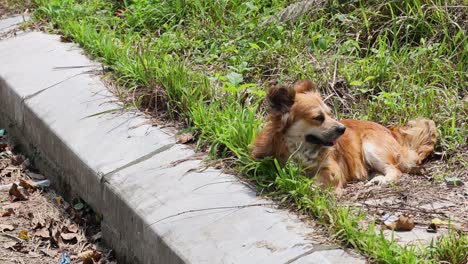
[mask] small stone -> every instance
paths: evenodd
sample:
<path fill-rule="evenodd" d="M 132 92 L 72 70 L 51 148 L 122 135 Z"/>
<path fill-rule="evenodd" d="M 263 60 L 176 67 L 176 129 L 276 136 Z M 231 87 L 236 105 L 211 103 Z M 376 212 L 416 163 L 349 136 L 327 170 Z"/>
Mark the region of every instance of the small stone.
<path fill-rule="evenodd" d="M 457 177 L 456 177 L 447 177 L 446 176 L 445 181 L 448 187 L 449 186 L 461 186 L 465 184 L 461 181 L 461 179 Z"/>

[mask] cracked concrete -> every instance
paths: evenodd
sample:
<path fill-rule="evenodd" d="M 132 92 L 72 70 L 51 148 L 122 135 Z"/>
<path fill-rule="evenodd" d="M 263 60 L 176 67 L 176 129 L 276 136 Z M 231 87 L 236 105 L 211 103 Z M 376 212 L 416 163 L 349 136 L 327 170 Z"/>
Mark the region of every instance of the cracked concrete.
<path fill-rule="evenodd" d="M 13 16 L 2 19 L 0 19 L 0 39 L 5 35 L 14 30 L 22 23 L 29 20 L 29 16 L 17 15 L 15 16 Z"/>
<path fill-rule="evenodd" d="M 176 144 L 174 135 L 162 129 L 150 126 L 144 116 L 135 111 L 112 111 L 120 107 L 99 78 L 85 68 L 97 66 L 73 44 L 60 42 L 59 37 L 36 32 L 32 32 L 0 41 L 0 125 L 19 140 L 33 158 L 33 162 L 45 173 L 51 176 L 52 183 L 66 195 L 77 194 L 103 216 L 103 239 L 116 250 L 120 263 L 288 263 L 365 263 L 364 259 L 350 254 L 343 250 L 313 244 L 308 235 L 312 229 L 294 214 L 271 206 L 272 201 L 257 197 L 255 192 L 235 177 L 212 168 L 200 171 L 196 169 L 205 165 L 199 160 L 190 159 L 195 153 L 188 146 Z"/>

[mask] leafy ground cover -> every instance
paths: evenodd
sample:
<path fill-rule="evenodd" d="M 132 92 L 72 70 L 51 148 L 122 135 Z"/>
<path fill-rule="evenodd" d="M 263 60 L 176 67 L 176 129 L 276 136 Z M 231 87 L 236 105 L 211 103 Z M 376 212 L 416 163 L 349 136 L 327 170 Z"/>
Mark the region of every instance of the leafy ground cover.
<path fill-rule="evenodd" d="M 302 177 L 300 165 L 291 163 L 282 168 L 274 160 L 254 161 L 249 158 L 249 146 L 261 126 L 264 107 L 263 100 L 267 86 L 278 83 L 291 83 L 300 79 L 314 79 L 339 118 L 357 118 L 377 121 L 386 125 L 405 122 L 419 116 L 431 118 L 436 122 L 440 136 L 436 153 L 432 158 L 428 175 L 433 180 L 420 182 L 438 185 L 448 176 L 456 176 L 466 181 L 467 85 L 468 52 L 467 33 L 468 9 L 465 1 L 414 0 L 408 1 L 319 1 L 253 0 L 249 1 L 157 0 L 37 0 L 36 20 L 48 29 L 63 34 L 65 39 L 77 42 L 106 66 L 108 76 L 117 87 L 116 92 L 124 101 L 160 118 L 178 122 L 197 139 L 197 146 L 208 150 L 212 157 L 228 160 L 230 167 L 254 181 L 260 190 L 311 215 L 326 226 L 337 241 L 360 250 L 374 262 L 401 263 L 441 262 L 464 263 L 467 259 L 468 238 L 462 230 L 452 230 L 437 243 L 425 247 L 401 246 L 386 239 L 383 234 L 375 231 L 376 222 L 361 223 L 370 216 L 359 207 L 343 204 L 327 193 L 312 188 L 313 180 Z"/>
<path fill-rule="evenodd" d="M 17 152 L 17 149 L 3 133 L 6 130 L 0 129 L 0 261 L 5 264 L 22 263 L 40 264 L 47 263 L 115 263 L 112 251 L 103 247 L 100 243 L 100 229 L 99 222 L 101 217 L 93 213 L 90 207 L 80 201 L 76 201 L 70 204 L 48 187 L 50 183 L 44 175 L 37 173 L 26 158 Z"/>

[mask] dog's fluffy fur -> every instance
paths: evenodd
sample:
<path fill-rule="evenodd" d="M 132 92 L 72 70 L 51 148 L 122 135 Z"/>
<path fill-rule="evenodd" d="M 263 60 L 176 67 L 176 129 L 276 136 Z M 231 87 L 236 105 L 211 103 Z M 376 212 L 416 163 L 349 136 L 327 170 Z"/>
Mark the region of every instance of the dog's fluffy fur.
<path fill-rule="evenodd" d="M 274 87 L 269 90 L 267 97 L 270 104 L 270 110 L 262 131 L 255 140 L 251 154 L 254 159 L 260 159 L 268 156 L 277 158 L 280 162 L 286 162 L 290 157 L 301 162 L 305 165 L 307 174 L 311 177 L 317 176 L 316 183 L 324 187 L 334 186 L 338 190 L 345 186 L 347 182 L 358 180 L 366 180 L 371 173 L 377 175 L 369 182 L 381 184 L 397 181 L 403 172 L 416 172 L 425 158 L 433 151 L 437 136 L 434 121 L 426 119 L 419 119 L 408 122 L 407 126 L 387 128 L 376 123 L 368 121 L 352 120 L 344 120 L 338 121 L 334 119 L 330 109 L 322 100 L 320 96 L 316 91 L 315 84 L 310 81 L 300 81 L 292 89 L 282 86 Z"/>

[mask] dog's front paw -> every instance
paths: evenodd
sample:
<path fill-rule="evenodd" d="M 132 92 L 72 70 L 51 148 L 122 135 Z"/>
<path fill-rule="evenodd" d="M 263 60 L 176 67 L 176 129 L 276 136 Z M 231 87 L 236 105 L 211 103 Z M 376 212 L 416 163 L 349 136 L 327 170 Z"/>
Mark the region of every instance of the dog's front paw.
<path fill-rule="evenodd" d="M 388 178 L 383 175 L 379 175 L 377 176 L 376 176 L 366 183 L 365 186 L 380 185 L 384 185 L 389 184 L 390 180 L 389 182 Z"/>

